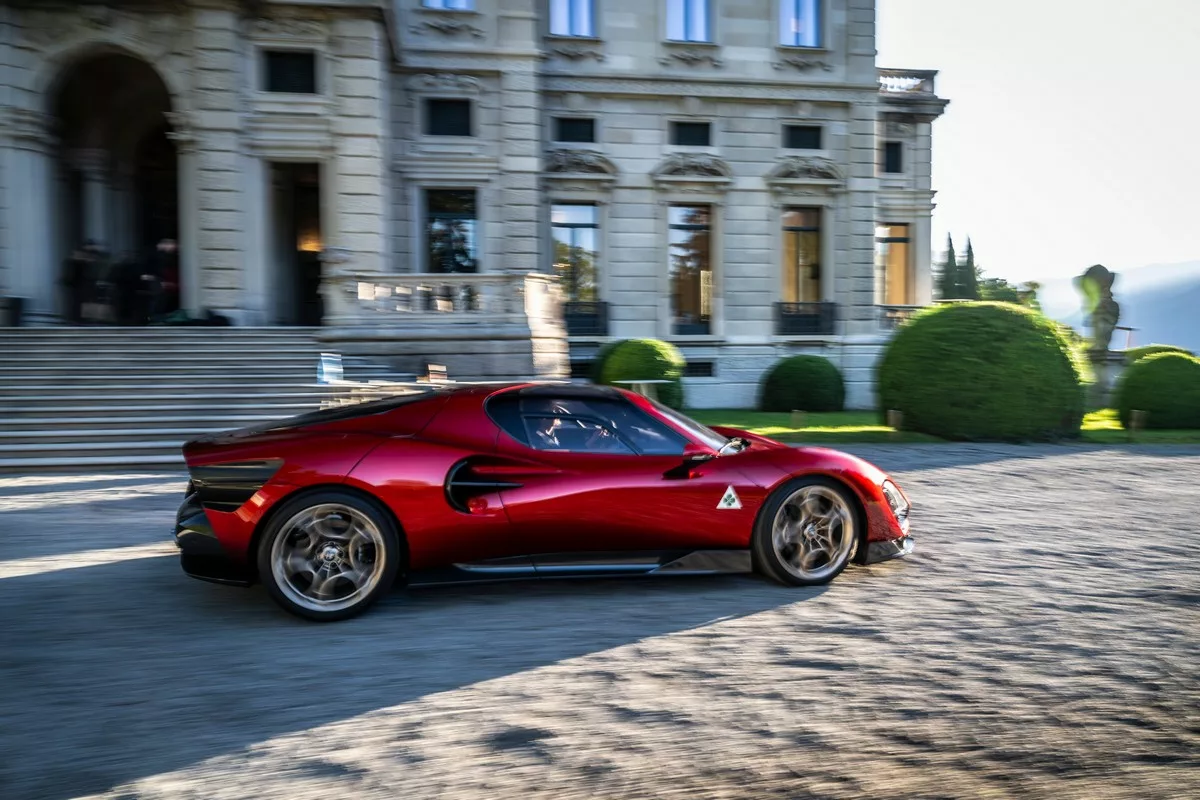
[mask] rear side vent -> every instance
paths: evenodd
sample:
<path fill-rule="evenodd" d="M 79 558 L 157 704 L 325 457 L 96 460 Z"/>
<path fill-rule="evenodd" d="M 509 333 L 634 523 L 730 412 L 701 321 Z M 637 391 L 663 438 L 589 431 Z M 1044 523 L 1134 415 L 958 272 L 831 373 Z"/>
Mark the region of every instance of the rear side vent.
<path fill-rule="evenodd" d="M 225 512 L 236 511 L 279 471 L 283 464 L 281 459 L 258 461 L 234 462 L 190 468 L 189 495 L 193 489 L 200 504 L 204 509 Z"/>
<path fill-rule="evenodd" d="M 457 463 L 448 473 L 445 485 L 445 492 L 448 503 L 454 509 L 464 513 L 471 513 L 467 503 L 473 498 L 509 489 L 521 488 L 522 484 L 516 482 L 497 480 L 491 477 L 478 475 L 474 471 L 469 460 L 464 460 Z"/>

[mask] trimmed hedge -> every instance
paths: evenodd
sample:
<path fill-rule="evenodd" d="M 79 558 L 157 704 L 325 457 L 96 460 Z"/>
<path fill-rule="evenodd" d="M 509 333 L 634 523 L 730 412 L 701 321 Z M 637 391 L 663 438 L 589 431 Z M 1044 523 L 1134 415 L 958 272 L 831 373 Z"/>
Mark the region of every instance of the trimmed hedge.
<path fill-rule="evenodd" d="M 1166 352 L 1183 354 L 1189 356 L 1193 356 L 1193 353 L 1183 348 L 1172 345 L 1154 344 L 1151 344 L 1127 349 L 1123 351 L 1126 363 L 1131 364 L 1139 360 L 1148 356 Z"/>
<path fill-rule="evenodd" d="M 952 440 L 1042 441 L 1079 437 L 1084 408 L 1084 388 L 1069 342 L 1056 323 L 1030 309 L 1010 303 L 974 302 L 943 305 L 921 312 L 898 330 L 878 365 L 878 389 L 882 415 L 892 409 L 903 412 L 904 428 Z"/>
<path fill-rule="evenodd" d="M 1180 352 L 1160 352 L 1137 360 L 1126 368 L 1118 382 L 1115 394 L 1116 404 L 1120 420 L 1125 427 L 1129 427 L 1132 410 L 1140 410 L 1147 412 L 1145 423 L 1146 428 L 1171 429 L 1200 429 L 1200 359 Z"/>
<path fill-rule="evenodd" d="M 658 400 L 672 409 L 683 409 L 684 394 L 681 380 L 686 362 L 680 351 L 670 343 L 653 339 L 630 339 L 618 342 L 605 356 L 599 370 L 599 383 L 611 385 L 616 381 L 629 380 L 670 380 L 669 384 L 655 386 Z"/>
<path fill-rule="evenodd" d="M 603 368 L 605 363 L 615 348 L 626 340 L 616 340 L 603 344 L 597 351 L 591 363 L 590 370 L 590 374 L 592 382 L 597 384 L 602 383 Z"/>
<path fill-rule="evenodd" d="M 778 361 L 764 374 L 760 387 L 759 405 L 762 411 L 786 412 L 794 410 L 813 412 L 833 412 L 843 410 L 845 395 L 844 381 L 836 366 L 828 358 L 812 355 L 796 355 Z"/>

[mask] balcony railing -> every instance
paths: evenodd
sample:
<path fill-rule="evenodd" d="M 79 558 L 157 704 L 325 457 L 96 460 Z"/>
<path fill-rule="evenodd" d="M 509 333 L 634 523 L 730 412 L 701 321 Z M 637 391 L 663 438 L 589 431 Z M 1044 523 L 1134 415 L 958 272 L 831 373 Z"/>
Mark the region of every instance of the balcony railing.
<path fill-rule="evenodd" d="M 543 274 L 423 274 L 339 273 L 329 277 L 330 312 L 329 324 L 365 326 L 417 323 L 487 322 L 500 324 L 524 320 L 553 321 L 562 318 L 560 292 L 557 277 Z"/>
<path fill-rule="evenodd" d="M 917 313 L 923 310 L 925 306 L 911 305 L 881 305 L 877 307 L 880 327 L 885 330 L 894 330 Z"/>
<path fill-rule="evenodd" d="M 569 336 L 590 337 L 604 337 L 608 335 L 608 303 L 600 301 L 569 301 L 564 303 L 564 321 Z"/>
<path fill-rule="evenodd" d="M 798 303 L 780 302 L 775 304 L 776 316 L 776 334 L 783 336 L 818 335 L 830 335 L 834 333 L 837 319 L 837 308 L 835 303 Z"/>
<path fill-rule="evenodd" d="M 936 70 L 879 69 L 878 76 L 880 91 L 886 94 L 917 95 L 935 95 L 935 78 L 937 74 Z"/>

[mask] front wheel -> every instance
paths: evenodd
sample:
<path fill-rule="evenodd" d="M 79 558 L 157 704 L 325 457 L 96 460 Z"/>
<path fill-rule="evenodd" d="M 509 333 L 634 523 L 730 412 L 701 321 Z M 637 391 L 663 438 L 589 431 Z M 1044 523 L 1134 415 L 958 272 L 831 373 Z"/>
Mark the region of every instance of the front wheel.
<path fill-rule="evenodd" d="M 757 521 L 752 542 L 754 560 L 763 574 L 785 584 L 801 586 L 827 584 L 845 568 L 857 552 L 859 536 L 856 505 L 848 489 L 834 481 L 819 476 L 790 480 L 772 494 Z"/>
<path fill-rule="evenodd" d="M 328 490 L 305 495 L 286 502 L 273 517 L 261 540 L 258 552 L 259 574 L 267 591 L 278 604 L 291 613 L 314 621 L 329 621 L 345 619 L 362 613 L 390 588 L 399 570 L 402 551 L 397 525 L 375 503 L 356 494 L 339 490 Z"/>

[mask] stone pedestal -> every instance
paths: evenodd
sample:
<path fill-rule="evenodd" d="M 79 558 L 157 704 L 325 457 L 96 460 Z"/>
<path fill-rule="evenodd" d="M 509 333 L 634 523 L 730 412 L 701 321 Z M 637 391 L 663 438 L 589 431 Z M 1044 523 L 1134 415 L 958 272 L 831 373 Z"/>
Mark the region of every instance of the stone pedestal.
<path fill-rule="evenodd" d="M 1087 401 L 1090 408 L 1105 408 L 1109 406 L 1113 398 L 1113 393 L 1118 380 L 1124 369 L 1125 361 L 1123 354 L 1110 351 L 1088 353 L 1088 358 L 1094 374 L 1095 382 L 1090 388 L 1089 395 Z"/>

